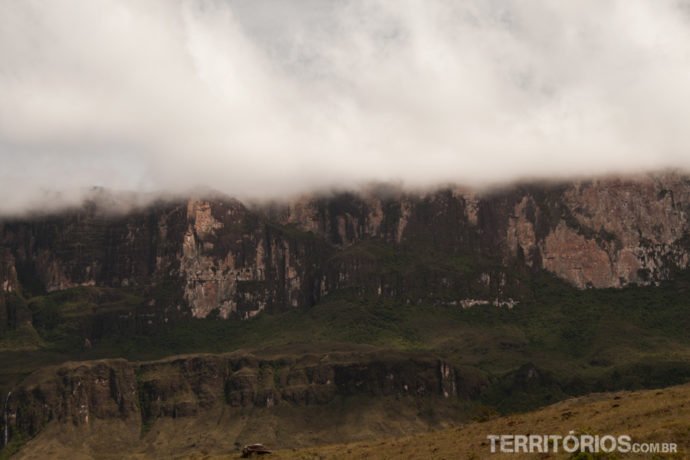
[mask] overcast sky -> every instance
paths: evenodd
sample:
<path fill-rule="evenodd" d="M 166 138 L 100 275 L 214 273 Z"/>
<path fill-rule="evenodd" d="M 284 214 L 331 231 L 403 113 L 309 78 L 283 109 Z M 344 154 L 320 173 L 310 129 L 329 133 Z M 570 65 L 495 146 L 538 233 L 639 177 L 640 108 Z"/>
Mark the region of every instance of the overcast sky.
<path fill-rule="evenodd" d="M 470 0 L 464 1 L 356 0 L 0 0 L 0 213 L 57 205 L 44 196 L 77 199 L 82 188 L 96 185 L 124 191 L 182 191 L 195 186 L 209 187 L 240 197 L 276 197 L 332 186 L 354 187 L 372 181 L 395 181 L 414 186 L 452 181 L 472 185 L 523 178 L 638 171 L 690 165 L 690 10 L 687 2 L 666 0 Z"/>

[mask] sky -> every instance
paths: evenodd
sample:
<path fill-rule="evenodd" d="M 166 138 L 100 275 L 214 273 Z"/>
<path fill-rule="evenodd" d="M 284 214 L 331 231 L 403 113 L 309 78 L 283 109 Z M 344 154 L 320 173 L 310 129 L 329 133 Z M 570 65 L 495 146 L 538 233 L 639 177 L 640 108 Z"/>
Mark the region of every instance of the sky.
<path fill-rule="evenodd" d="M 690 2 L 677 0 L 167 0 L 0 0 L 0 215 L 54 208 L 79 201 L 91 186 L 145 193 L 182 193 L 200 186 L 245 199 L 282 197 L 335 187 L 357 187 L 373 182 L 391 182 L 416 187 L 450 182 L 474 186 L 531 178 L 555 178 L 690 167 Z"/>

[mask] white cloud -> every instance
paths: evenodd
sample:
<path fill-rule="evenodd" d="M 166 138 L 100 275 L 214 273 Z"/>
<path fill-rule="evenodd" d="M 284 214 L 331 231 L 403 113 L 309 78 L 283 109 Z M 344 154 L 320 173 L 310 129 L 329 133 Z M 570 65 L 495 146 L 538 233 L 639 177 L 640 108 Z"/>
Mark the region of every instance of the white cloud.
<path fill-rule="evenodd" d="M 81 188 L 96 185 L 119 189 L 177 191 L 201 185 L 242 197 L 270 197 L 330 186 L 352 186 L 369 181 L 400 180 L 413 186 L 449 181 L 476 184 L 524 177 L 623 172 L 670 167 L 690 168 L 690 79 L 690 27 L 687 2 L 667 0 L 498 1 L 390 0 L 227 0 L 120 0 L 0 1 L 0 213 L 32 208 L 51 190 L 73 199 Z"/>

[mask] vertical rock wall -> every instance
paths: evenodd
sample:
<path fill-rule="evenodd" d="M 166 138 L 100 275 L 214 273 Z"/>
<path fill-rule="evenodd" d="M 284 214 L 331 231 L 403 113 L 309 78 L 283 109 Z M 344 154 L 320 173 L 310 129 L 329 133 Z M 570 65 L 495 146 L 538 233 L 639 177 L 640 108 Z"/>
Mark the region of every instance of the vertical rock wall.
<path fill-rule="evenodd" d="M 12 292 L 37 293 L 81 286 L 137 287 L 149 290 L 154 302 L 162 289 L 170 290 L 165 307 L 179 309 L 199 318 L 209 315 L 251 317 L 259 312 L 312 305 L 328 294 L 347 288 L 359 295 L 388 297 L 413 302 L 424 296 L 431 298 L 457 296 L 457 301 L 517 295 L 521 292 L 515 274 L 544 269 L 580 288 L 622 287 L 632 283 L 646 285 L 659 283 L 690 263 L 690 182 L 686 176 L 671 174 L 555 184 L 524 184 L 481 194 L 460 188 L 415 193 L 389 189 L 306 198 L 269 206 L 247 206 L 230 198 L 215 197 L 157 204 L 115 216 L 92 205 L 58 215 L 7 220 L 0 224 L 0 319 L 5 328 L 9 320 L 7 295 Z"/>

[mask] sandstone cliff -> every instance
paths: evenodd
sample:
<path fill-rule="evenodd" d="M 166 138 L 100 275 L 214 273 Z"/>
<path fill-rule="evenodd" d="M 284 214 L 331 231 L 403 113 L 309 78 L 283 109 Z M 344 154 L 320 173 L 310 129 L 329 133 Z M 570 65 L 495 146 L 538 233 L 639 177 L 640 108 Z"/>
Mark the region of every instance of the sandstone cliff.
<path fill-rule="evenodd" d="M 140 439 L 169 421 L 201 423 L 210 417 L 221 417 L 228 426 L 214 430 L 226 433 L 219 443 L 226 452 L 234 448 L 235 436 L 245 442 L 254 438 L 237 430 L 237 423 L 257 409 L 278 418 L 296 408 L 308 412 L 310 407 L 338 411 L 338 400 L 394 398 L 402 408 L 405 404 L 413 407 L 423 400 L 455 400 L 466 397 L 470 390 L 453 367 L 433 356 L 389 352 L 384 355 L 364 352 L 290 357 L 259 358 L 252 355 L 191 355 L 150 362 L 136 363 L 118 359 L 65 364 L 42 369 L 32 375 L 18 388 L 4 398 L 3 418 L 0 427 L 6 435 L 0 447 L 18 438 L 25 440 L 37 436 L 44 430 L 72 430 L 80 441 L 73 443 L 84 451 L 83 441 L 96 432 L 95 443 L 110 443 L 109 448 L 100 450 L 100 456 L 114 450 L 121 453 L 141 444 Z M 327 429 L 317 420 L 312 420 L 311 429 Z M 116 431 L 105 436 L 98 430 L 105 426 Z M 68 444 L 71 437 L 63 433 L 60 439 Z M 31 453 L 31 443 L 22 453 Z M 283 439 L 283 444 L 297 444 Z"/>
<path fill-rule="evenodd" d="M 603 288 L 654 284 L 673 276 L 674 270 L 689 266 L 690 179 L 675 173 L 626 179 L 606 179 L 557 184 L 525 184 L 479 194 L 454 187 L 418 194 L 389 189 L 304 198 L 283 204 L 248 206 L 232 199 L 219 197 L 159 203 L 124 214 L 112 215 L 93 204 L 57 215 L 4 220 L 0 227 L 0 277 L 3 329 L 17 316 L 7 307 L 7 299 L 14 291 L 53 291 L 81 285 L 143 287 L 161 311 L 205 317 L 211 313 L 246 318 L 261 311 L 313 305 L 329 293 L 346 290 L 361 296 L 381 296 L 407 302 L 426 300 L 453 302 L 508 300 L 526 295 L 525 281 L 531 271 L 545 269 L 580 288 Z"/>

